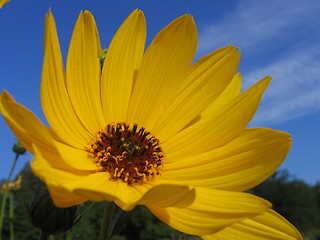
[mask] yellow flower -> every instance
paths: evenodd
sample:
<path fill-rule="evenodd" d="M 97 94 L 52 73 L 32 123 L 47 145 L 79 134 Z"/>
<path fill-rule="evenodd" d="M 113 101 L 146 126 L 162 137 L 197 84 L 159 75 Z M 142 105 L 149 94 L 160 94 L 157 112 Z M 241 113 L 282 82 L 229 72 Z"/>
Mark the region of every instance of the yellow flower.
<path fill-rule="evenodd" d="M 98 201 L 113 201 L 124 210 L 131 210 L 137 205 L 145 205 L 161 220 L 181 231 L 211 239 L 213 233 L 227 235 L 242 228 L 250 234 L 247 225 L 260 223 L 265 229 L 273 226 L 268 219 L 275 218 L 285 227 L 279 230 L 279 239 L 291 239 L 299 239 L 300 235 L 293 226 L 270 212 L 270 203 L 258 197 L 242 192 L 255 186 L 271 175 L 284 159 L 291 145 L 290 134 L 263 128 L 245 128 L 257 109 L 262 95 L 271 80 L 267 77 L 240 94 L 241 77 L 237 70 L 240 55 L 233 46 L 217 50 L 192 64 L 197 42 L 197 33 L 193 18 L 187 14 L 173 21 L 158 34 L 145 52 L 146 25 L 143 11 L 135 10 L 120 27 L 109 46 L 101 69 L 99 55 L 101 50 L 99 37 L 93 17 L 88 11 L 80 14 L 72 36 L 65 71 L 53 17 L 50 12 L 46 16 L 44 57 L 41 90 L 41 100 L 44 113 L 51 128 L 46 127 L 28 110 L 19 104 L 4 90 L 1 96 L 0 109 L 7 122 L 25 148 L 35 155 L 32 165 L 33 170 L 47 185 L 56 205 L 62 207 L 72 206 L 89 200 Z"/>
<path fill-rule="evenodd" d="M 4 5 L 10 1 L 11 0 L 0 0 L 0 8 L 4 7 L 2 6 Z"/>

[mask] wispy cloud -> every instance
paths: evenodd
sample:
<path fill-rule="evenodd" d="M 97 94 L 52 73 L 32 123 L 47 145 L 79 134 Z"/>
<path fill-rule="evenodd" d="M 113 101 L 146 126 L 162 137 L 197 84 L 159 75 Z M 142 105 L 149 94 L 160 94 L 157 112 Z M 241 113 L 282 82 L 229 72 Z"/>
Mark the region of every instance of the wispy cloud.
<path fill-rule="evenodd" d="M 319 18 L 320 2 L 316 0 L 301 1 L 301 0 L 282 1 L 274 0 L 244 0 L 238 2 L 238 6 L 221 18 L 220 22 L 205 24 L 199 27 L 199 43 L 198 52 L 202 54 L 218 47 L 222 47 L 229 44 L 239 46 L 242 50 L 255 52 L 262 50 L 261 46 L 267 44 L 271 47 L 289 40 L 289 45 L 302 38 L 308 38 L 307 34 L 310 35 L 310 31 L 319 31 Z"/>
<path fill-rule="evenodd" d="M 265 95 L 261 106 L 252 124 L 257 125 L 264 123 L 277 123 L 320 111 L 320 19 L 319 15 L 320 9 L 320 2 L 316 0 L 302 1 L 298 0 L 286 1 L 273 0 L 263 1 L 246 0 L 239 1 L 239 5 L 231 12 L 222 18 L 219 22 L 200 26 L 199 33 L 199 56 L 209 52 L 216 48 L 231 44 L 238 46 L 244 53 L 241 68 L 244 72 L 244 84 L 245 88 L 267 75 L 272 75 L 274 79 Z"/>
<path fill-rule="evenodd" d="M 287 55 L 279 59 L 273 63 L 244 75 L 245 83 L 245 89 L 258 80 L 267 75 L 275 76 L 264 96 L 261 107 L 252 122 L 252 124 L 257 125 L 264 123 L 275 123 L 282 122 L 320 111 L 320 52 L 314 49 L 320 49 L 320 43 L 306 49 L 302 49 Z"/>

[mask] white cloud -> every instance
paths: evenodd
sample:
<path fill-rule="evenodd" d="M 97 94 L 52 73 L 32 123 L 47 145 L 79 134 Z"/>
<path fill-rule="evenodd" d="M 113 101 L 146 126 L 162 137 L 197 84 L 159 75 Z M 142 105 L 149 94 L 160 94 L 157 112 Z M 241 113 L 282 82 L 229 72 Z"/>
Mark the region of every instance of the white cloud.
<path fill-rule="evenodd" d="M 270 65 L 263 68 L 260 68 L 248 74 L 244 74 L 245 88 L 253 84 L 256 80 L 268 75 L 274 76 L 273 80 L 264 96 L 261 107 L 258 112 L 252 123 L 256 125 L 264 123 L 269 123 L 282 122 L 316 112 L 320 110 L 320 54 L 312 48 L 308 50 L 304 49 L 286 56 L 278 60 Z M 315 48 L 320 50 L 320 44 Z"/>
<path fill-rule="evenodd" d="M 310 0 L 306 1 L 298 0 L 285 1 L 273 0 L 244 0 L 239 2 L 237 8 L 222 18 L 222 20 L 216 23 L 208 23 L 199 27 L 199 43 L 198 52 L 201 56 L 204 52 L 209 52 L 217 48 L 232 44 L 238 46 L 241 50 L 248 51 L 257 51 L 257 48 L 263 44 L 273 45 L 284 38 L 293 37 L 297 37 L 297 34 L 301 33 L 307 28 L 313 28 L 314 32 L 319 29 L 313 25 L 320 26 L 319 19 L 320 2 L 317 0 Z"/>
<path fill-rule="evenodd" d="M 320 2 L 316 0 L 302 1 L 298 0 L 286 1 L 271 0 L 263 1 L 246 0 L 240 2 L 234 11 L 223 17 L 221 21 L 200 27 L 198 55 L 202 55 L 219 47 L 231 44 L 238 46 L 246 55 L 241 67 L 245 69 L 243 76 L 245 89 L 258 80 L 268 75 L 275 77 L 264 97 L 260 108 L 252 122 L 252 125 L 271 124 L 286 121 L 320 111 L 320 51 L 320 19 L 319 15 L 320 9 Z"/>
<path fill-rule="evenodd" d="M 262 105 L 252 120 L 249 126 L 263 126 L 276 123 L 284 122 L 290 120 L 320 111 L 320 87 L 319 89 L 315 89 L 303 94 L 299 94 L 299 95 L 293 98 L 289 98 L 277 101 L 276 100 L 268 102 Z"/>

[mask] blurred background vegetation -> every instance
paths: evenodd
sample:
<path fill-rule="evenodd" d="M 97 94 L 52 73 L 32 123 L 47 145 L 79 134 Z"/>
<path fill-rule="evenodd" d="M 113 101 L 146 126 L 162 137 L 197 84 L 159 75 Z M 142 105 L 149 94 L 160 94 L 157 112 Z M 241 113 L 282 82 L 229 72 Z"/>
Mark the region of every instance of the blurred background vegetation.
<path fill-rule="evenodd" d="M 320 239 L 320 183 L 311 186 L 300 180 L 295 178 L 287 171 L 282 170 L 277 172 L 266 181 L 257 187 L 248 191 L 254 194 L 262 197 L 273 203 L 273 208 L 296 226 L 307 240 L 315 240 Z M 14 200 L 14 220 L 8 219 L 9 204 L 7 204 L 6 215 L 4 221 L 3 236 L 3 240 L 9 239 L 9 222 L 14 221 L 14 227 L 15 239 L 24 240 L 32 240 L 37 239 L 39 230 L 34 228 L 29 222 L 25 206 L 25 202 L 31 202 L 34 195 L 46 186 L 32 173 L 28 163 L 20 173 L 22 176 L 21 188 L 13 192 Z M 168 240 L 199 239 L 199 238 L 181 233 L 171 228 L 157 219 L 145 207 L 139 206 L 131 212 L 126 228 L 117 235 L 113 237 L 113 240 Z M 52 237 L 49 239 L 60 240 L 69 240 L 98 239 L 104 204 L 101 202 L 96 203 L 90 202 L 79 205 L 78 213 L 82 218 L 69 232 Z M 4 199 L 1 194 L 1 201 Z"/>

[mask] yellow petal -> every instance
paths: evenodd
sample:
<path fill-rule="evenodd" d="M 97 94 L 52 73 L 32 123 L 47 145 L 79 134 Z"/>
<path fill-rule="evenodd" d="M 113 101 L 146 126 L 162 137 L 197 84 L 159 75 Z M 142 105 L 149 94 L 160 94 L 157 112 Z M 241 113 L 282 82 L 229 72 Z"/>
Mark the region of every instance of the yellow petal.
<path fill-rule="evenodd" d="M 203 63 L 198 65 L 187 78 L 191 78 L 193 80 L 185 80 L 190 83 L 185 89 L 181 89 L 177 96 L 166 109 L 157 122 L 153 131 L 160 140 L 165 141 L 173 136 L 180 131 L 191 121 L 197 116 L 209 105 L 216 99 L 231 81 L 237 69 L 240 57 L 240 53 L 236 53 L 236 49 L 231 49 L 226 55 L 212 65 L 212 60 L 211 58 Z M 213 61 L 217 57 L 213 54 Z"/>
<path fill-rule="evenodd" d="M 0 0 L 0 8 L 2 8 L 4 4 L 8 3 L 10 0 Z"/>
<path fill-rule="evenodd" d="M 235 74 L 231 81 L 228 85 L 218 97 L 210 104 L 205 108 L 203 112 L 197 116 L 191 121 L 187 124 L 186 124 L 184 128 L 186 128 L 192 125 L 201 119 L 201 118 L 209 116 L 213 114 L 217 108 L 221 107 L 226 104 L 228 103 L 234 98 L 240 94 L 241 86 L 242 85 L 241 78 L 241 74 L 240 73 L 236 74 Z M 214 60 L 214 62 L 216 62 L 222 58 L 228 51 L 232 49 L 232 47 L 227 47 L 218 50 L 210 54 L 210 58 L 207 60 Z M 171 134 L 171 129 L 167 132 L 162 129 L 160 129 L 164 135 L 169 134 Z M 206 58 L 208 57 L 204 57 L 205 59 L 201 59 L 198 61 L 204 62 Z M 189 85 L 186 85 L 184 88 Z M 196 65 L 195 63 L 193 66 Z M 184 85 L 184 82 L 183 84 L 180 85 Z"/>
<path fill-rule="evenodd" d="M 217 108 L 221 107 L 226 104 L 230 102 L 233 98 L 237 97 L 240 93 L 242 83 L 241 78 L 241 74 L 239 73 L 235 75 L 230 83 L 224 90 L 218 98 L 214 100 L 214 102 L 207 107 L 201 114 L 202 117 L 206 117 L 211 115 L 215 112 Z"/>
<path fill-rule="evenodd" d="M 156 205 L 160 207 L 168 207 L 172 206 L 179 207 L 185 207 L 192 203 L 194 201 L 195 195 L 195 190 L 185 186 L 164 185 L 160 185 L 158 186 L 153 188 L 147 192 L 139 202 L 139 203 L 143 205 L 150 204 Z"/>
<path fill-rule="evenodd" d="M 116 181 L 110 180 L 110 174 L 106 172 L 101 172 L 93 173 L 95 172 L 76 171 L 70 172 L 50 167 L 47 163 L 47 167 L 45 160 L 40 158 L 38 153 L 36 161 L 32 163 L 33 171 L 49 185 L 55 186 L 62 191 L 78 196 L 83 199 L 94 201 L 115 201 L 121 207 L 125 210 L 131 210 L 138 204 L 138 200 L 143 196 L 144 192 L 139 191 L 134 187 L 127 184 L 121 181 Z M 57 206 L 63 206 L 65 200 L 59 198 L 57 193 L 57 198 L 54 199 Z M 146 192 L 150 187 L 150 186 L 145 188 Z"/>
<path fill-rule="evenodd" d="M 39 169 L 39 174 L 45 178 L 50 178 L 52 174 L 47 174 L 45 169 L 49 168 L 58 169 L 62 171 L 61 173 L 66 172 L 78 174 L 83 175 L 87 175 L 93 172 L 97 169 L 93 163 L 89 164 L 87 163 L 88 159 L 79 157 L 81 156 L 81 150 L 77 151 L 72 149 L 67 145 L 60 143 L 52 139 L 45 148 L 41 145 L 33 144 L 32 147 L 35 156 L 37 154 L 39 155 L 37 159 L 39 159 L 36 164 L 38 171 Z M 64 150 L 68 150 L 71 152 L 68 154 L 64 152 L 65 156 L 61 155 L 59 151 L 63 151 Z M 70 160 L 72 154 L 74 154 L 75 160 Z M 57 150 L 57 145 L 59 150 Z"/>
<path fill-rule="evenodd" d="M 199 186 L 211 188 L 238 191 L 245 191 L 257 185 L 262 182 L 272 174 L 281 164 L 285 158 L 291 145 L 290 135 L 286 133 L 274 130 L 261 128 L 255 129 L 247 129 L 234 139 L 222 147 L 197 155 L 190 157 L 187 156 L 175 159 L 171 163 L 169 158 L 167 163 L 163 172 L 163 178 L 172 181 L 177 181 L 178 184 L 189 184 L 195 186 Z"/>
<path fill-rule="evenodd" d="M 35 145 L 33 145 L 34 152 L 35 156 L 31 163 L 32 171 L 47 185 L 54 202 L 56 206 L 61 207 L 67 207 L 79 204 L 83 202 L 89 200 L 69 191 L 62 187 L 62 185 L 68 182 L 76 181 L 86 176 L 91 173 L 88 171 L 78 171 L 71 168 L 67 169 L 63 166 L 64 170 L 58 169 L 54 167 L 60 167 L 58 161 L 56 153 L 48 156 L 51 158 L 44 158 L 42 154 L 44 149 L 39 150 L 39 148 Z"/>
<path fill-rule="evenodd" d="M 55 146 L 57 150 L 57 153 L 61 159 L 74 169 L 83 170 L 90 170 L 94 171 L 98 169 L 97 168 L 93 156 L 89 152 L 84 150 L 75 148 L 59 142 L 55 141 L 54 142 Z"/>
<path fill-rule="evenodd" d="M 110 181 L 110 177 L 109 173 L 103 172 L 96 172 L 98 173 L 93 173 L 89 175 L 72 182 L 70 181 L 65 183 L 62 187 L 69 191 L 77 194 L 78 195 L 93 201 L 113 201 L 127 197 L 137 198 L 134 193 L 130 192 L 126 183 L 118 181 Z"/>
<path fill-rule="evenodd" d="M 85 144 L 90 141 L 91 136 L 81 123 L 74 111 L 69 98 L 65 84 L 65 79 L 61 54 L 54 20 L 50 10 L 46 16 L 45 33 L 45 47 L 44 45 L 45 52 L 42 73 L 41 96 L 41 101 L 44 113 L 50 125 L 59 137 L 71 145 L 79 148 L 83 148 Z"/>
<path fill-rule="evenodd" d="M 300 234 L 295 227 L 280 215 L 272 210 L 270 210 L 265 212 L 250 219 L 246 219 L 238 223 L 236 223 L 214 234 L 201 236 L 205 240 L 244 240 L 242 239 L 251 240 L 290 240 L 303 240 Z"/>
<path fill-rule="evenodd" d="M 120 122 L 126 121 L 126 117 L 129 100 L 131 95 L 134 78 L 137 72 L 140 67 L 141 61 L 143 55 L 146 35 L 146 25 L 143 12 L 139 10 L 135 10 L 124 22 L 118 30 L 111 42 L 107 51 L 101 78 L 101 84 L 102 102 L 104 115 L 107 121 Z"/>
<path fill-rule="evenodd" d="M 175 91 L 185 73 L 190 67 L 196 49 L 197 37 L 196 28 L 193 19 L 190 15 L 184 15 L 174 21 L 157 34 L 143 57 L 140 70 L 138 72 L 128 110 L 128 121 L 131 123 L 136 122 L 152 131 L 152 124 L 159 116 L 157 111 L 163 101 L 167 101 Z"/>
<path fill-rule="evenodd" d="M 64 208 L 72 206 L 78 205 L 87 201 L 89 200 L 84 198 L 83 198 L 78 195 L 75 194 L 67 191 L 63 188 L 59 186 L 54 185 L 50 183 L 48 183 L 47 186 L 48 189 L 55 205 L 61 208 Z"/>
<path fill-rule="evenodd" d="M 100 65 L 99 54 L 101 50 L 99 36 L 93 16 L 87 10 L 83 13 L 81 12 L 76 23 L 70 44 L 68 55 L 66 73 L 66 85 L 72 105 L 77 115 L 85 127 L 93 134 L 103 127 L 105 127 L 105 121 L 102 112 L 100 94 Z"/>
<path fill-rule="evenodd" d="M 164 185 L 154 186 L 149 184 L 141 185 L 131 186 L 121 181 L 110 180 L 110 176 L 109 173 L 103 172 L 98 172 L 82 178 L 76 181 L 63 183 L 63 187 L 69 191 L 77 194 L 92 201 L 115 201 L 116 204 L 124 210 L 130 211 L 137 205 L 144 205 L 151 202 L 160 206 L 177 206 L 179 207 L 188 205 L 194 200 L 194 191 L 187 186 Z M 168 193 L 174 194 L 168 198 Z"/>
<path fill-rule="evenodd" d="M 192 204 L 185 208 L 177 208 L 173 207 L 167 208 L 163 208 L 153 205 L 147 205 L 151 212 L 164 222 L 177 230 L 194 235 L 201 235 L 210 234 L 218 231 L 229 225 L 249 217 L 252 217 L 270 208 L 270 204 L 266 201 L 262 199 L 246 193 L 225 191 L 201 188 L 196 188 L 196 199 Z"/>
<path fill-rule="evenodd" d="M 238 96 L 228 103 L 222 106 L 215 111 L 215 113 L 199 120 L 199 121 L 175 135 L 175 136 L 169 139 L 161 145 L 168 158 L 172 159 L 184 156 L 193 156 L 213 149 L 222 146 L 235 137 L 244 129 L 253 116 L 258 106 L 263 93 L 267 87 L 270 81 L 269 76 L 256 84 L 249 89 Z"/>
<path fill-rule="evenodd" d="M 16 102 L 6 91 L 3 91 L 1 95 L 0 107 L 0 111 L 13 132 L 16 136 L 22 145 L 31 153 L 33 153 L 32 144 L 36 144 L 44 148 L 46 148 L 53 143 L 51 143 L 51 136 L 47 127 L 41 123 L 39 119 L 30 111 L 21 105 Z"/>
<path fill-rule="evenodd" d="M 228 46 L 226 47 L 220 48 L 202 57 L 195 62 L 191 67 L 184 77 L 186 77 L 179 84 L 179 93 L 175 91 L 174 95 L 179 95 L 180 91 L 184 89 L 188 88 L 196 79 L 199 75 L 207 71 L 213 66 L 216 64 L 223 58 L 227 55 L 231 53 L 236 51 L 237 49 L 234 48 L 234 46 Z M 224 81 L 223 78 L 222 81 Z"/>
<path fill-rule="evenodd" d="M 166 96 L 166 99 L 162 99 L 162 101 L 158 108 L 154 109 L 152 116 L 153 121 L 151 122 L 156 122 L 153 127 L 152 132 L 158 136 L 161 130 L 161 134 L 167 133 L 172 134 L 173 131 L 163 131 L 163 129 L 159 127 L 160 124 L 167 123 L 163 119 L 167 109 L 170 104 L 186 89 L 200 76 L 205 73 L 213 66 L 217 63 L 223 58 L 228 55 L 232 52 L 236 52 L 232 45 L 228 47 L 221 48 L 205 56 L 200 59 L 190 67 L 183 77 L 181 78 L 181 82 L 177 81 L 178 85 L 176 89 L 172 92 L 170 96 Z M 229 79 L 221 79 L 226 83 L 227 83 Z M 192 110 L 195 108 L 193 107 L 190 109 Z M 196 117 L 193 121 L 197 119 Z"/>

